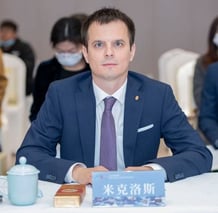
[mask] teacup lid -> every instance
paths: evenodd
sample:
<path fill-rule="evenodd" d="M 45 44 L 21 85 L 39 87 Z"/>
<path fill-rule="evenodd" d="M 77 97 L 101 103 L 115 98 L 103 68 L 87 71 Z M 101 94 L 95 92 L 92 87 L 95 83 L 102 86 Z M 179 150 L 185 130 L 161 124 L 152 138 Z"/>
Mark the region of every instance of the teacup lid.
<path fill-rule="evenodd" d="M 27 164 L 26 165 L 27 160 L 26 157 L 22 156 L 19 159 L 19 164 L 12 167 L 7 173 L 7 174 L 12 175 L 28 175 L 37 174 L 39 173 L 39 169 L 38 171 L 34 166 Z"/>

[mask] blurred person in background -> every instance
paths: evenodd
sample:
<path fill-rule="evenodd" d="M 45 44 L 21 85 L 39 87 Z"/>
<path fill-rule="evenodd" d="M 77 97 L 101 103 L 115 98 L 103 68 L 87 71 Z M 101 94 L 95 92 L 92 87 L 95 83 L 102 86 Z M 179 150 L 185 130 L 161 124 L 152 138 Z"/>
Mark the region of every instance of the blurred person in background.
<path fill-rule="evenodd" d="M 82 50 L 81 37 L 80 32 L 82 23 L 82 19 L 80 19 L 76 16 L 70 17 L 63 17 L 56 21 L 51 31 L 50 40 L 52 47 L 54 51 L 54 55 L 51 59 L 41 62 L 38 67 L 36 71 L 36 76 L 34 81 L 33 102 L 31 109 L 30 116 L 30 121 L 35 120 L 43 102 L 44 102 L 46 93 L 51 82 L 73 76 L 82 72 L 84 72 L 90 69 L 88 65 L 85 61 L 82 54 Z"/>
<path fill-rule="evenodd" d="M 208 66 L 208 68 L 206 72 L 204 84 L 202 92 L 202 96 L 199 115 L 199 122 L 198 120 L 200 130 L 201 130 L 204 135 L 209 143 L 216 149 L 218 149 L 218 62 L 217 62 Z"/>
<path fill-rule="evenodd" d="M 3 61 L 2 55 L 2 51 L 0 48 L 0 132 L 1 132 L 2 124 L 2 104 L 5 92 L 5 91 L 7 84 L 7 79 L 5 75 L 5 73 Z M 0 152 L 2 151 L 1 142 L 1 134 L 0 135 Z"/>
<path fill-rule="evenodd" d="M 193 89 L 194 99 L 197 106 L 197 110 L 199 110 L 200 105 L 201 101 L 202 90 L 206 73 L 207 67 L 211 64 L 218 61 L 218 15 L 212 22 L 209 30 L 208 37 L 208 48 L 205 54 L 201 55 L 198 59 L 196 64 L 195 67 L 193 82 Z"/>
<path fill-rule="evenodd" d="M 35 54 L 33 49 L 31 45 L 25 41 L 21 40 L 18 36 L 18 27 L 16 23 L 14 21 L 10 20 L 5 20 L 1 22 L 0 27 L 0 48 L 1 46 L 3 52 L 15 55 L 22 59 L 24 62 L 26 66 L 27 71 L 26 74 L 26 96 L 27 96 L 31 95 L 32 91 L 33 81 L 33 74 L 35 63 Z"/>

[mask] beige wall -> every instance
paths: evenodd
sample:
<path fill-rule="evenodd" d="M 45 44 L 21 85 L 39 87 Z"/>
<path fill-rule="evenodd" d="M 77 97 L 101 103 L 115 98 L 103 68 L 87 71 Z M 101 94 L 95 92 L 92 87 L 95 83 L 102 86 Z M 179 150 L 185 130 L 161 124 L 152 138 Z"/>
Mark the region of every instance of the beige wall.
<path fill-rule="evenodd" d="M 83 12 L 90 13 L 99 8 L 106 6 L 114 6 L 124 11 L 135 21 L 136 27 L 136 41 L 137 51 L 136 56 L 131 65 L 131 69 L 137 70 L 139 72 L 157 77 L 157 61 L 159 56 L 165 51 L 172 48 L 182 48 L 201 53 L 205 52 L 206 46 L 208 29 L 212 20 L 218 13 L 218 0 L 0 0 L 0 21 L 6 18 L 11 18 L 17 21 L 20 27 L 20 37 L 30 42 L 33 46 L 37 54 L 38 61 L 44 60 L 48 58 L 53 54 L 49 42 L 50 31 L 53 24 L 59 17 L 72 14 L 76 12 Z"/>

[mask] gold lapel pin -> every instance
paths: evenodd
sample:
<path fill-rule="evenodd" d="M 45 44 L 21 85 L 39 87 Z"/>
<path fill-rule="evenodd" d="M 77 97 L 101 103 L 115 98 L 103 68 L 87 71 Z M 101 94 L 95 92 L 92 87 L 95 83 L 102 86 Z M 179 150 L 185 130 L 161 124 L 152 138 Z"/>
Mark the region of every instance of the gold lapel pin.
<path fill-rule="evenodd" d="M 139 96 L 137 96 L 139 95 L 135 96 L 135 100 L 138 101 L 139 100 Z"/>

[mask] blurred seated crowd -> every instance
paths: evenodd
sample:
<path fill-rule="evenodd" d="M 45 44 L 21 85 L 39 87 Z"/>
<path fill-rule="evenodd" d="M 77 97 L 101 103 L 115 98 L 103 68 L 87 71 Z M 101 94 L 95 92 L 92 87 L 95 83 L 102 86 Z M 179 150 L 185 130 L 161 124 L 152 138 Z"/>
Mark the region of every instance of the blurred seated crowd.
<path fill-rule="evenodd" d="M 87 15 L 84 13 L 78 13 L 68 16 L 59 18 L 51 28 L 50 37 L 50 43 L 54 53 L 50 59 L 43 60 L 36 66 L 36 55 L 34 49 L 30 43 L 21 39 L 19 36 L 18 24 L 13 20 L 8 19 L 4 20 L 0 23 L 0 118 L 1 116 L 2 104 L 5 93 L 7 82 L 6 68 L 4 65 L 2 54 L 6 53 L 7 54 L 13 55 L 19 58 L 24 62 L 26 69 L 26 75 L 25 77 L 26 81 L 25 90 L 26 98 L 31 97 L 31 101 L 30 106 L 26 107 L 29 123 L 36 119 L 37 114 L 45 98 L 46 93 L 50 83 L 56 80 L 63 79 L 89 70 L 89 66 L 83 58 L 81 48 L 82 48 L 80 32 L 83 21 L 86 19 Z M 0 138 L 0 151 L 2 151 L 2 143 Z M 0 119 L 0 125 L 2 124 Z"/>

